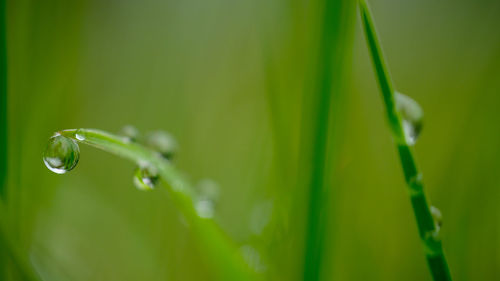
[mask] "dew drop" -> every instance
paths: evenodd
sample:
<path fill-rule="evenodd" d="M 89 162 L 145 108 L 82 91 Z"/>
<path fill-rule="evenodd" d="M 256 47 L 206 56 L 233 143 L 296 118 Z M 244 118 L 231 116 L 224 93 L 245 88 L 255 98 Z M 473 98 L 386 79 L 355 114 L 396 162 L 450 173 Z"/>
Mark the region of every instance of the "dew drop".
<path fill-rule="evenodd" d="M 77 130 L 75 134 L 75 138 L 80 141 L 84 141 L 86 139 L 83 131 L 79 129 L 80 130 Z"/>
<path fill-rule="evenodd" d="M 430 208 L 431 214 L 434 220 L 435 224 L 436 230 L 439 231 L 442 225 L 442 214 L 440 210 L 436 207 L 435 206 L 431 206 Z"/>
<path fill-rule="evenodd" d="M 200 217 L 205 218 L 212 218 L 215 213 L 215 208 L 219 198 L 220 194 L 220 188 L 218 184 L 214 181 L 210 179 L 203 179 L 197 184 L 198 194 L 198 198 L 196 204 L 196 209 Z"/>
<path fill-rule="evenodd" d="M 137 189 L 141 190 L 146 191 L 154 189 L 157 183 L 159 178 L 158 173 L 155 167 L 150 165 L 146 165 L 148 166 L 142 166 L 137 168 L 136 172 L 134 174 L 133 182 Z"/>
<path fill-rule="evenodd" d="M 135 127 L 131 125 L 127 125 L 122 128 L 121 133 L 127 140 L 128 141 L 135 142 L 139 139 L 140 135 L 139 130 Z"/>
<path fill-rule="evenodd" d="M 150 133 L 147 139 L 147 145 L 161 154 L 165 159 L 171 160 L 177 151 L 178 147 L 176 140 L 168 133 L 163 131 L 155 131 Z"/>
<path fill-rule="evenodd" d="M 214 211 L 214 205 L 213 201 L 208 200 L 204 199 L 201 199 L 197 200 L 195 207 L 196 209 L 196 211 L 199 217 L 208 219 L 213 217 L 215 212 Z"/>
<path fill-rule="evenodd" d="M 259 252 L 253 247 L 249 245 L 244 245 L 240 247 L 240 248 L 243 258 L 250 268 L 251 268 L 256 271 L 254 272 L 260 273 L 266 271 L 267 267 L 263 262 Z"/>
<path fill-rule="evenodd" d="M 416 101 L 409 97 L 403 94 L 396 92 L 395 98 L 397 111 L 398 111 L 402 119 L 402 124 L 405 136 L 406 141 L 408 145 L 414 145 L 416 142 L 421 132 L 423 123 L 423 111 L 420 106 Z"/>
<path fill-rule="evenodd" d="M 271 219 L 273 208 L 273 201 L 262 201 L 255 205 L 252 210 L 250 218 L 250 229 L 253 233 L 257 235 L 261 235 L 266 227 L 269 223 Z"/>
<path fill-rule="evenodd" d="M 73 169 L 77 165 L 79 158 L 80 153 L 78 144 L 73 140 L 69 138 L 63 136 L 58 133 L 51 137 L 48 142 L 43 155 L 43 160 L 47 168 L 53 172 L 59 174 L 63 174 Z"/>

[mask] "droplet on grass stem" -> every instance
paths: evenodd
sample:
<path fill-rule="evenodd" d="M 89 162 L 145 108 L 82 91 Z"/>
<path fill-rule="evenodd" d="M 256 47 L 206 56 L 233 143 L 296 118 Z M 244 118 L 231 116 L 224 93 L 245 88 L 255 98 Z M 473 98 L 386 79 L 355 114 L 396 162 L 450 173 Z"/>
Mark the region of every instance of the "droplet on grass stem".
<path fill-rule="evenodd" d="M 134 175 L 133 181 L 135 186 L 140 190 L 146 191 L 154 189 L 158 181 L 159 176 L 157 171 L 155 167 L 148 165 L 143 165 L 142 167 L 138 167 L 135 172 Z"/>
<path fill-rule="evenodd" d="M 431 214 L 434 220 L 435 224 L 436 230 L 439 231 L 442 225 L 442 214 L 440 210 L 436 207 L 435 206 L 431 206 L 430 208 Z"/>
<path fill-rule="evenodd" d="M 56 133 L 56 135 L 52 136 L 49 140 L 43 155 L 43 160 L 47 168 L 53 172 L 59 174 L 63 174 L 73 169 L 77 164 L 79 160 L 80 152 L 78 144 L 73 140 Z"/>
<path fill-rule="evenodd" d="M 177 151 L 178 147 L 176 140 L 168 133 L 163 131 L 154 131 L 149 134 L 146 142 L 148 146 L 159 153 L 168 160 L 171 160 Z"/>
<path fill-rule="evenodd" d="M 196 210 L 198 214 L 201 218 L 212 218 L 215 213 L 215 209 L 218 199 L 219 199 L 220 189 L 219 185 L 214 181 L 210 179 L 204 179 L 199 182 L 197 186 L 198 190 L 198 196 L 196 204 Z"/>
<path fill-rule="evenodd" d="M 125 125 L 121 130 L 121 134 L 125 137 L 127 141 L 135 142 L 138 141 L 138 140 L 140 136 L 139 130 L 135 127 L 131 125 Z"/>
<path fill-rule="evenodd" d="M 405 136 L 405 139 L 408 145 L 414 145 L 416 142 L 421 132 L 423 124 L 423 111 L 420 106 L 416 101 L 409 97 L 396 91 L 395 96 L 396 108 L 400 115 L 402 119 L 402 124 Z"/>

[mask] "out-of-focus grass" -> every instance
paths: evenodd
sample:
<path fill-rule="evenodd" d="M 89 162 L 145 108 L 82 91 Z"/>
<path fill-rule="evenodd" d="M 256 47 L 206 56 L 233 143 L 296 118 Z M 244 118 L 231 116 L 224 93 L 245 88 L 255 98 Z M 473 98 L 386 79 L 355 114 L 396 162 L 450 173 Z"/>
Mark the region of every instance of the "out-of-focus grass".
<path fill-rule="evenodd" d="M 302 245 L 303 206 L 293 204 L 295 197 L 304 200 L 304 192 L 293 187 L 298 160 L 298 140 L 303 91 L 315 46 L 308 28 L 316 23 L 304 19 L 319 19 L 319 11 L 302 2 L 274 1 L 57 1 L 10 0 L 8 4 L 9 84 L 9 189 L 12 208 L 9 219 L 25 252 L 31 254 L 40 271 L 51 280 L 210 280 L 188 229 L 183 226 L 170 202 L 153 193 L 141 193 L 132 186 L 133 165 L 82 146 L 82 161 L 75 172 L 60 177 L 49 173 L 39 158 L 51 131 L 74 127 L 97 127 L 116 132 L 127 122 L 145 131 L 160 128 L 171 131 L 182 145 L 176 164 L 195 181 L 209 176 L 220 183 L 222 189 L 217 214 L 222 227 L 241 244 L 250 244 L 261 251 L 265 263 L 287 280 L 296 280 L 302 256 L 296 246 Z M 499 36 L 491 26 L 498 26 L 499 1 L 428 1 L 409 2 L 381 0 L 372 4 L 398 88 L 421 102 L 427 121 L 417 147 L 429 193 L 444 215 L 443 237 L 456 280 L 494 280 L 499 278 L 499 219 L 497 179 L 500 134 L 496 128 L 499 99 Z M 353 51 L 353 71 L 342 102 L 342 128 L 334 145 L 339 154 L 329 176 L 336 187 L 331 207 L 332 237 L 325 250 L 328 254 L 324 275 L 330 280 L 430 280 L 421 254 L 419 242 L 392 143 L 387 135 L 382 110 L 359 24 Z M 274 146 L 276 129 L 270 123 L 263 49 L 266 42 L 272 50 L 274 81 L 278 91 L 280 127 L 288 133 Z M 258 235 L 250 227 L 251 215 L 260 202 L 271 202 L 273 212 L 270 221 Z M 286 158 L 286 170 L 280 178 L 274 163 Z M 283 142 L 285 158 L 275 157 Z"/>

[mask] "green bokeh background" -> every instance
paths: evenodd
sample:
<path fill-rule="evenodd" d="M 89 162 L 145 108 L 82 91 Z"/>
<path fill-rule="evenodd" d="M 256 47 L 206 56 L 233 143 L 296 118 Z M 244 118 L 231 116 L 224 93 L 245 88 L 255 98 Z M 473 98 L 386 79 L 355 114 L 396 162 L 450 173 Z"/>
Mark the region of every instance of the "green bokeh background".
<path fill-rule="evenodd" d="M 144 132 L 161 128 L 173 133 L 181 147 L 175 163 L 194 183 L 207 177 L 219 182 L 222 192 L 215 219 L 239 245 L 250 245 L 260 252 L 259 261 L 275 280 L 300 280 L 302 250 L 304 203 L 296 203 L 306 193 L 292 186 L 297 179 L 299 133 L 301 124 L 302 96 L 312 78 L 307 72 L 308 60 L 316 50 L 313 39 L 321 9 L 307 1 L 219 0 L 166 1 L 110 0 L 13 0 L 7 1 L 9 114 L 9 229 L 45 280 L 213 280 L 212 274 L 192 239 L 194 234 L 184 224 L 164 191 L 140 192 L 132 184 L 134 165 L 109 154 L 81 145 L 80 163 L 73 172 L 60 176 L 49 172 L 40 159 L 48 138 L 58 129 L 86 127 L 118 132 L 123 125 L 132 124 Z M 500 113 L 500 2 L 496 0 L 466 1 L 410 1 L 376 0 L 370 1 L 381 40 L 397 90 L 418 100 L 425 112 L 424 130 L 415 148 L 430 200 L 444 214 L 442 237 L 454 280 L 500 280 Z M 334 147 L 334 167 L 328 172 L 332 182 L 329 232 L 324 270 L 324 280 L 430 280 L 396 152 L 384 118 L 384 111 L 356 10 L 351 9 L 345 28 L 347 35 L 344 72 L 344 91 L 337 93 Z M 261 233 L 253 232 L 252 223 L 257 219 L 266 225 Z M 307 14 L 306 20 L 296 24 L 294 13 Z"/>

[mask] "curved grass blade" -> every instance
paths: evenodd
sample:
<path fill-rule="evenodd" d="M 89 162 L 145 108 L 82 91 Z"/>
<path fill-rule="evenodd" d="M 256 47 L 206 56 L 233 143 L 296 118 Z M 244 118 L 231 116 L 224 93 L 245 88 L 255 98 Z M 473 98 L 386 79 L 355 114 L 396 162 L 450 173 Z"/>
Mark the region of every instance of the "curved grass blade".
<path fill-rule="evenodd" d="M 439 236 L 439 230 L 436 226 L 425 194 L 422 180 L 422 176 L 418 169 L 411 149 L 406 139 L 402 125 L 401 119 L 397 111 L 394 96 L 395 94 L 392 81 L 384 59 L 371 14 L 366 2 L 363 0 L 359 0 L 360 11 L 367 42 L 370 52 L 385 106 L 387 118 L 389 122 L 392 134 L 397 144 L 398 151 L 406 182 L 409 190 L 411 202 L 416 219 L 420 237 L 423 244 L 428 265 L 432 276 L 435 281 L 452 281 L 448 265 Z"/>
<path fill-rule="evenodd" d="M 136 163 L 148 163 L 156 168 L 164 186 L 189 226 L 200 247 L 201 253 L 205 255 L 206 261 L 215 269 L 218 279 L 216 280 L 258 280 L 262 277 L 251 270 L 245 262 L 238 249 L 211 218 L 201 217 L 197 212 L 195 204 L 197 195 L 188 183 L 173 166 L 158 153 L 121 137 L 103 131 L 92 129 L 72 129 L 59 132 L 63 136 L 73 139 L 78 142 L 86 144 L 130 160 Z"/>

